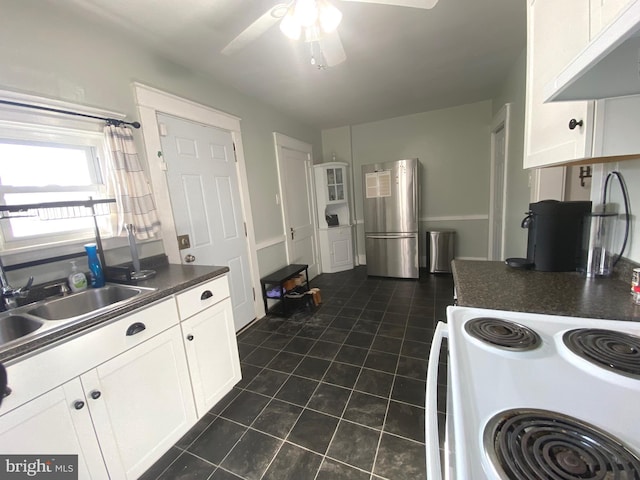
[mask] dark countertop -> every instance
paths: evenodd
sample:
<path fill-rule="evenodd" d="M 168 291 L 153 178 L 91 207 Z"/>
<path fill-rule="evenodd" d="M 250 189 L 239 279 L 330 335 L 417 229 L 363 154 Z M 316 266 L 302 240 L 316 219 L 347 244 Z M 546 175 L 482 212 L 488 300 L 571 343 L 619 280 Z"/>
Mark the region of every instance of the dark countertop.
<path fill-rule="evenodd" d="M 0 352 L 0 362 L 5 363 L 44 347 L 91 329 L 96 326 L 171 295 L 221 275 L 229 271 L 228 267 L 214 266 L 201 266 L 168 264 L 154 267 L 157 273 L 155 277 L 147 280 L 137 282 L 136 286 L 154 288 L 153 292 L 143 294 L 117 307 L 110 309 L 106 312 L 50 332 Z"/>
<path fill-rule="evenodd" d="M 499 261 L 487 261 L 453 260 L 453 269 L 458 305 L 490 309 L 582 317 L 634 321 L 640 321 L 640 305 L 635 305 L 630 290 L 630 276 L 628 282 L 612 278 L 600 278 L 588 279 L 582 274 L 571 272 L 543 272 L 514 269 Z"/>

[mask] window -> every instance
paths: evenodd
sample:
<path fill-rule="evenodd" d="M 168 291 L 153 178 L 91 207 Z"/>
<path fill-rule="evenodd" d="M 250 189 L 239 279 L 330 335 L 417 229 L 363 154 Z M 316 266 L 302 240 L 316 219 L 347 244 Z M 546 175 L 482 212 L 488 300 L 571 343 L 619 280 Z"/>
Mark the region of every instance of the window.
<path fill-rule="evenodd" d="M 103 171 L 100 164 L 98 153 L 102 147 L 102 137 L 91 133 L 84 135 L 80 132 L 49 134 L 50 141 L 33 140 L 23 133 L 20 138 L 0 138 L 0 203 L 7 205 L 29 204 L 75 200 L 104 198 L 106 191 Z M 93 237 L 94 221 L 79 207 L 62 207 L 55 209 L 39 210 L 39 216 L 21 216 L 0 221 L 0 228 L 5 249 L 54 243 Z M 98 217 L 102 228 L 108 228 L 108 216 Z"/>

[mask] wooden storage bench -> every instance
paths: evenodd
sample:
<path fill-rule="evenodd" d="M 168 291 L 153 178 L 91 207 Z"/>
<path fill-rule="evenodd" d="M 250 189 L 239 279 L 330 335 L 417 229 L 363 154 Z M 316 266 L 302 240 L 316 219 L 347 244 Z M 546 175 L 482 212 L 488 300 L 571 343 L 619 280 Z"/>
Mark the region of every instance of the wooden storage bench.
<path fill-rule="evenodd" d="M 261 283 L 263 299 L 266 314 L 269 310 L 267 302 L 270 297 L 272 300 L 280 300 L 282 307 L 282 314 L 286 316 L 287 310 L 287 299 L 284 286 L 287 281 L 291 280 L 304 272 L 306 281 L 302 286 L 306 292 L 310 289 L 308 274 L 308 265 L 304 264 L 291 264 L 262 278 L 261 279 Z M 268 286 L 272 287 L 277 285 L 279 289 L 279 297 L 274 298 L 267 296 Z"/>

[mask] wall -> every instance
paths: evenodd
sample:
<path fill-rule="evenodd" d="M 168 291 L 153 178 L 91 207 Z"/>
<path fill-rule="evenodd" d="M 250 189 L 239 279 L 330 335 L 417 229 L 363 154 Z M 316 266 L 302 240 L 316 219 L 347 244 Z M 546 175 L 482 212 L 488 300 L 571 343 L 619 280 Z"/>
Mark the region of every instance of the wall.
<path fill-rule="evenodd" d="M 452 228 L 456 230 L 456 256 L 468 258 L 486 258 L 488 248 L 489 171 L 491 100 L 477 103 L 322 131 L 324 161 L 329 160 L 332 152 L 336 152 L 337 159 L 351 163 L 353 175 L 356 233 L 355 240 L 357 254 L 364 263 L 364 233 L 362 221 L 362 190 L 361 165 L 404 158 L 418 157 L 422 167 L 420 229 L 420 250 L 421 264 L 425 264 L 425 230 Z"/>
<path fill-rule="evenodd" d="M 110 31 L 86 19 L 59 12 L 50 3 L 16 0 L 3 0 L 0 20 L 0 89 L 11 90 L 54 98 L 125 113 L 129 119 L 136 119 L 136 110 L 131 83 L 137 81 L 218 109 L 240 117 L 257 245 L 285 236 L 280 209 L 275 200 L 278 188 L 275 152 L 272 132 L 277 131 L 313 145 L 315 157 L 320 158 L 322 150 L 319 131 L 279 112 L 270 107 L 221 84 L 204 75 L 179 65 L 137 42 Z M 264 274 L 285 264 L 284 248 L 268 248 L 259 252 L 260 270 Z"/>

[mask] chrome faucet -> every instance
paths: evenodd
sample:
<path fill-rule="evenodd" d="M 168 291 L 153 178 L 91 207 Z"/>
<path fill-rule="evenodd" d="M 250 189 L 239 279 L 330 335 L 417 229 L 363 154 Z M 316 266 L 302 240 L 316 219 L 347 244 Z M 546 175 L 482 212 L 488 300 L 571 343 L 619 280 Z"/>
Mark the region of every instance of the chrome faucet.
<path fill-rule="evenodd" d="M 5 311 L 18 306 L 17 299 L 20 298 L 26 298 L 34 279 L 31 275 L 26 285 L 16 289 L 10 285 L 7 279 L 4 266 L 0 257 L 0 294 L 4 302 Z"/>

